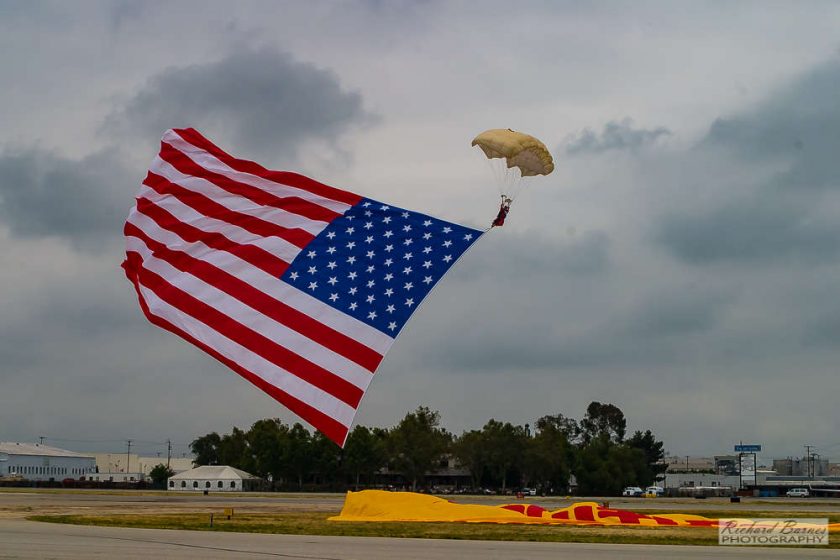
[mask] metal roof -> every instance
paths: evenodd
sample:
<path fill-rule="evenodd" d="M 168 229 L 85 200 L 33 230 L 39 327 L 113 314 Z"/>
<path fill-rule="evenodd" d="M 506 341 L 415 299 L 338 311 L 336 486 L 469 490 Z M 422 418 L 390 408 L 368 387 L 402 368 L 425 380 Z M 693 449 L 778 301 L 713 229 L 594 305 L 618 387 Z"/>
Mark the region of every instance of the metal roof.
<path fill-rule="evenodd" d="M 54 457 L 81 458 L 93 459 L 92 455 L 80 453 L 35 443 L 5 442 L 0 442 L 0 452 L 9 455 L 44 456 Z"/>

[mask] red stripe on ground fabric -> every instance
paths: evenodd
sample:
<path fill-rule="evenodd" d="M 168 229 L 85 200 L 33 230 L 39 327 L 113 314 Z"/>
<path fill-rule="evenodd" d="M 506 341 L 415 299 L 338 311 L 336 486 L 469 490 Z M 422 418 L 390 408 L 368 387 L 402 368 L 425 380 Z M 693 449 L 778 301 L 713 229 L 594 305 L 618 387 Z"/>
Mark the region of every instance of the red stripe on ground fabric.
<path fill-rule="evenodd" d="M 151 323 L 176 335 L 199 348 L 243 377 L 286 407 L 340 446 L 343 446 L 349 431 L 349 427 L 345 426 L 320 410 L 291 396 L 238 364 L 222 355 L 215 350 L 164 319 L 152 314 L 142 295 L 139 286 L 138 272 L 141 259 L 136 253 L 129 253 L 123 265 L 127 278 L 131 281 L 135 288 L 141 309 L 146 317 Z"/>
<path fill-rule="evenodd" d="M 347 381 L 295 354 L 264 336 L 250 329 L 211 306 L 169 283 L 156 273 L 141 266 L 137 271 L 138 281 L 165 302 L 216 331 L 220 334 L 312 385 L 332 395 L 353 408 L 357 407 L 364 392 Z"/>
<path fill-rule="evenodd" d="M 188 142 L 206 151 L 233 169 L 251 174 L 277 183 L 305 190 L 317 195 L 353 206 L 361 201 L 362 197 L 353 193 L 329 186 L 299 174 L 291 172 L 269 170 L 254 162 L 235 158 L 225 152 L 192 128 L 186 129 L 173 129 L 176 133 Z"/>
<path fill-rule="evenodd" d="M 517 504 L 512 504 L 510 505 L 506 505 L 502 506 L 502 509 L 504 509 L 512 511 L 523 514 L 525 513 L 526 506 L 525 505 Z"/>
<path fill-rule="evenodd" d="M 384 357 L 368 347 L 273 298 L 216 266 L 191 256 L 184 252 L 171 249 L 151 238 L 133 224 L 128 223 L 125 227 L 125 235 L 139 238 L 154 252 L 156 256 L 182 271 L 193 275 L 263 314 L 370 371 L 374 372 Z"/>
<path fill-rule="evenodd" d="M 244 245 L 236 243 L 220 233 L 204 231 L 181 221 L 171 214 L 148 200 L 141 198 L 137 200 L 137 210 L 155 221 L 161 228 L 172 232 L 189 242 L 201 242 L 214 249 L 228 252 L 279 279 L 285 272 L 289 264 L 263 249 L 252 245 Z"/>
<path fill-rule="evenodd" d="M 592 506 L 579 506 L 574 508 L 573 512 L 576 520 L 581 521 L 595 521 L 593 510 Z"/>
<path fill-rule="evenodd" d="M 328 223 L 341 215 L 326 208 L 297 197 L 279 197 L 260 188 L 242 183 L 206 169 L 195 162 L 186 155 L 168 143 L 162 142 L 160 157 L 183 174 L 202 178 L 231 193 L 246 198 L 258 204 L 282 209 L 310 219 Z"/>
<path fill-rule="evenodd" d="M 143 183 L 160 194 L 172 196 L 187 206 L 207 217 L 212 218 L 235 225 L 252 233 L 264 237 L 279 237 L 289 242 L 302 249 L 315 238 L 312 234 L 300 229 L 286 228 L 247 214 L 234 211 L 213 200 L 205 195 L 192 191 L 174 183 L 161 176 L 149 171 Z"/>
<path fill-rule="evenodd" d="M 528 505 L 525 514 L 529 517 L 542 517 L 544 512 L 546 512 L 546 510 L 540 506 L 534 505 Z"/>
<path fill-rule="evenodd" d="M 600 518 L 617 517 L 622 524 L 639 524 L 640 519 L 649 519 L 649 517 L 645 515 L 624 510 L 602 509 L 598 512 Z"/>

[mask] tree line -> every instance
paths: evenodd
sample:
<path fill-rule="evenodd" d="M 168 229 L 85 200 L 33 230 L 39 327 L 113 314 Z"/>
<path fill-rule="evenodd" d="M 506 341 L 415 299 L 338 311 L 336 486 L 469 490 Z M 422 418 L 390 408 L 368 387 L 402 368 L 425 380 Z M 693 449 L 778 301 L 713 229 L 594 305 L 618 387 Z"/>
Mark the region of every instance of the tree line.
<path fill-rule="evenodd" d="M 596 496 L 618 495 L 625 486 L 649 486 L 665 469 L 663 444 L 648 430 L 626 437 L 627 422 L 622 411 L 612 403 L 591 402 L 580 421 L 559 414 L 540 417 L 534 424 L 516 425 L 491 419 L 479 430 L 469 430 L 456 437 L 440 426 L 440 413 L 422 405 L 408 414 L 393 428 L 357 426 L 351 431 L 342 450 L 319 432 L 311 433 L 300 423 L 289 426 L 277 419 L 258 420 L 246 431 L 234 427 L 229 434 L 210 433 L 197 438 L 191 443 L 196 465 L 230 465 L 266 479 L 277 489 L 339 489 L 382 486 L 384 480 L 397 480 L 410 489 L 426 488 L 435 473 L 443 471 L 447 465 L 458 465 L 469 472 L 471 489 L 486 488 L 504 492 L 524 487 L 535 488 L 546 494 L 567 494 L 570 490 L 570 479 L 573 474 L 578 494 Z"/>

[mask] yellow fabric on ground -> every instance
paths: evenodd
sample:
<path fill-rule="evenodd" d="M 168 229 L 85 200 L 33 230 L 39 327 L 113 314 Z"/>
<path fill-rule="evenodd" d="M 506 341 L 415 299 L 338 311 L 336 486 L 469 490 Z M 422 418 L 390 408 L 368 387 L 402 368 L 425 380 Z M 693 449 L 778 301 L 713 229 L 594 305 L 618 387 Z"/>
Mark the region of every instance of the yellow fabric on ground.
<path fill-rule="evenodd" d="M 367 490 L 359 492 L 348 492 L 341 514 L 330 518 L 331 521 L 344 521 L 463 522 L 517 524 L 578 524 L 654 526 L 664 525 L 675 526 L 716 526 L 716 521 L 696 515 L 676 514 L 666 514 L 651 516 L 603 507 L 594 502 L 580 502 L 559 510 L 549 511 L 534 505 L 520 504 L 497 506 L 457 504 L 436 496 L 404 492 L 391 492 L 375 490 Z"/>
<path fill-rule="evenodd" d="M 511 524 L 633 526 L 709 527 L 717 529 L 718 520 L 696 515 L 679 513 L 655 514 L 642 514 L 604 507 L 594 502 L 579 502 L 558 510 L 549 511 L 535 505 L 525 504 L 515 504 L 496 506 L 454 503 L 436 496 L 406 492 L 392 492 L 376 490 L 366 490 L 359 492 L 348 492 L 341 513 L 328 519 L 331 521 L 360 522 L 455 522 Z M 840 524 L 833 524 L 828 527 L 831 532 L 840 531 Z"/>

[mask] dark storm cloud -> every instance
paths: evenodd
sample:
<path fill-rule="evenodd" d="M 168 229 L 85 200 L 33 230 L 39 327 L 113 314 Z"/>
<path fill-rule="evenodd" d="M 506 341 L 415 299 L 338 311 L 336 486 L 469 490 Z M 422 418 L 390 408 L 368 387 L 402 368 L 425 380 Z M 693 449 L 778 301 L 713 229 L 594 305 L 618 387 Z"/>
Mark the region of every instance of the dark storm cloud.
<path fill-rule="evenodd" d="M 562 272 L 555 275 L 556 297 L 546 297 L 547 290 L 532 275 L 522 279 L 522 283 L 531 286 L 508 290 L 498 297 L 484 297 L 483 316 L 505 318 L 476 326 L 470 313 L 460 313 L 452 321 L 450 331 L 459 332 L 458 337 L 440 335 L 430 346 L 438 348 L 434 355 L 423 357 L 449 371 L 456 370 L 479 372 L 543 370 L 547 369 L 620 367 L 629 368 L 675 362 L 684 356 L 694 342 L 714 335 L 725 311 L 735 300 L 732 294 L 697 287 L 663 288 L 625 309 L 610 292 L 609 283 L 599 283 L 596 277 L 579 285 L 564 284 Z M 531 290 L 541 295 L 529 298 Z M 580 307 L 578 300 L 586 300 Z"/>
<path fill-rule="evenodd" d="M 565 148 L 565 152 L 570 155 L 575 155 L 585 153 L 600 153 L 611 150 L 634 150 L 653 143 L 660 137 L 672 134 L 667 128 L 659 127 L 652 129 L 646 129 L 634 128 L 632 120 L 628 118 L 621 121 L 611 121 L 606 124 L 600 134 L 589 128 L 568 139 Z"/>
<path fill-rule="evenodd" d="M 732 295 L 713 291 L 693 285 L 675 287 L 660 291 L 640 304 L 630 313 L 619 329 L 627 334 L 646 339 L 650 337 L 693 335 L 711 331 L 718 325 L 723 311 L 735 299 Z"/>
<path fill-rule="evenodd" d="M 295 153 L 304 141 L 314 139 L 337 143 L 337 137 L 353 126 L 365 123 L 372 118 L 363 110 L 361 94 L 343 90 L 335 73 L 295 60 L 288 54 L 269 49 L 255 50 L 241 49 L 216 62 L 167 69 L 149 79 L 139 92 L 107 117 L 104 129 L 109 132 L 157 138 L 167 129 L 188 126 L 196 128 L 213 138 L 219 138 L 236 146 L 243 152 L 272 156 L 280 152 Z"/>
<path fill-rule="evenodd" d="M 69 239 L 79 247 L 95 248 L 121 234 L 121 226 L 137 185 L 142 177 L 134 176 L 126 168 L 117 152 L 109 149 L 78 160 L 69 159 L 35 148 L 0 154 L 0 220 L 9 227 L 12 234 L 19 237 L 61 236 Z"/>
<path fill-rule="evenodd" d="M 728 159 L 736 159 L 744 169 L 753 164 L 757 169 L 754 179 L 741 175 L 731 179 L 718 170 L 709 170 L 708 182 L 728 185 L 727 193 L 706 208 L 682 208 L 664 217 L 657 237 L 671 253 L 681 260 L 695 264 L 725 261 L 744 262 L 794 260 L 810 264 L 836 261 L 840 252 L 840 226 L 825 217 L 827 198 L 840 189 L 840 104 L 837 96 L 840 89 L 840 62 L 831 62 L 810 73 L 785 90 L 772 96 L 753 112 L 715 121 L 706 137 L 694 152 L 716 153 L 722 158 L 721 167 L 725 167 Z M 766 177 L 765 168 L 779 170 Z"/>
<path fill-rule="evenodd" d="M 748 263 L 778 261 L 791 261 L 812 264 L 836 260 L 840 252 L 840 226 L 815 222 L 813 202 L 768 188 L 744 197 L 727 201 L 703 212 L 676 212 L 662 221 L 658 239 L 680 260 L 693 264 L 705 264 L 719 262 Z"/>
<path fill-rule="evenodd" d="M 837 158 L 840 151 L 840 103 L 837 96 L 840 91 L 840 61 L 832 61 L 803 76 L 797 83 L 774 95 L 753 112 L 745 115 L 716 119 L 703 142 L 704 146 L 724 149 L 750 160 L 759 161 L 782 159 L 790 162 L 789 168 L 776 176 L 773 184 L 786 188 L 817 187 L 840 188 L 840 169 Z"/>

